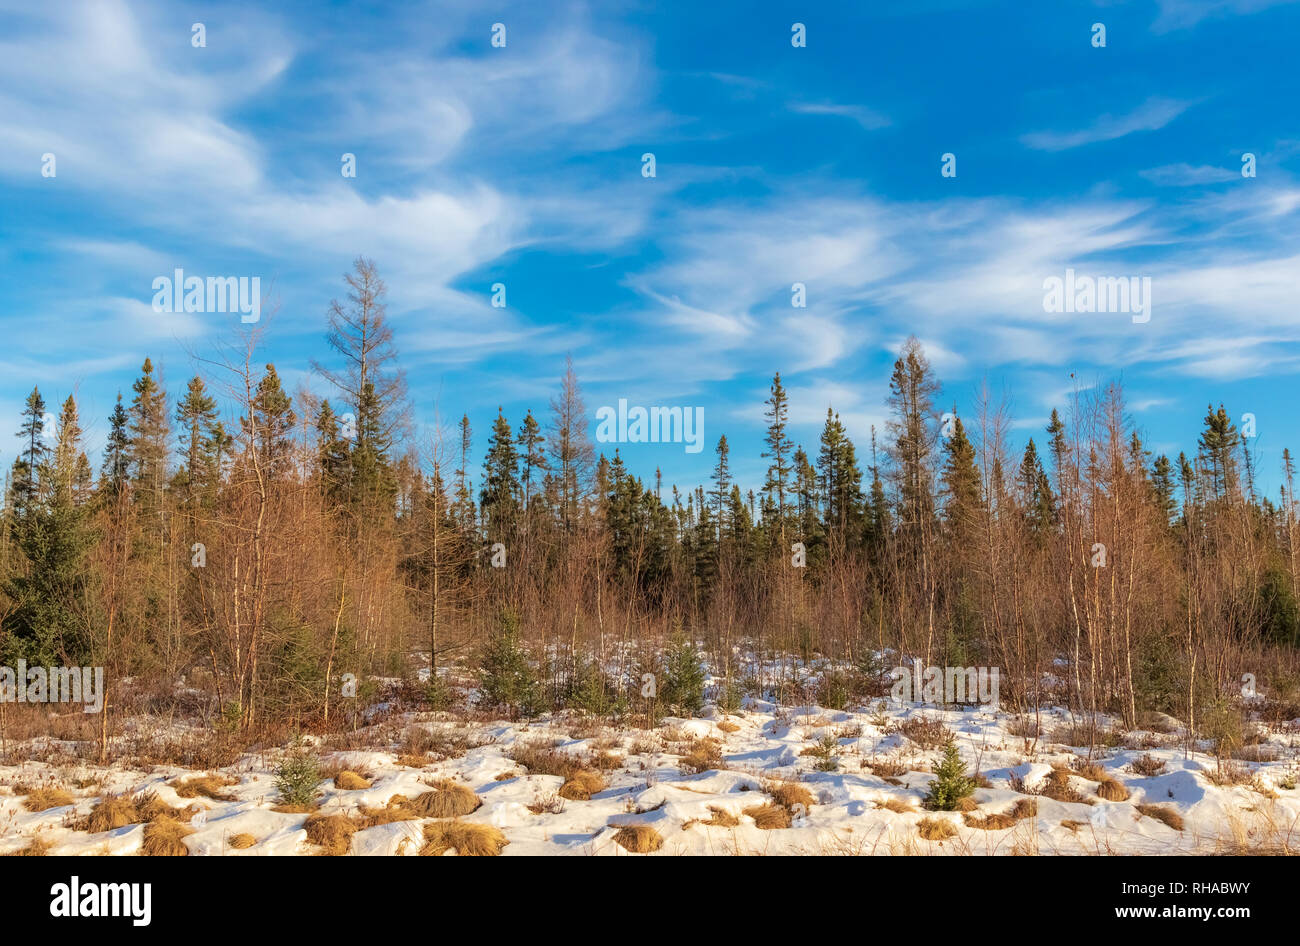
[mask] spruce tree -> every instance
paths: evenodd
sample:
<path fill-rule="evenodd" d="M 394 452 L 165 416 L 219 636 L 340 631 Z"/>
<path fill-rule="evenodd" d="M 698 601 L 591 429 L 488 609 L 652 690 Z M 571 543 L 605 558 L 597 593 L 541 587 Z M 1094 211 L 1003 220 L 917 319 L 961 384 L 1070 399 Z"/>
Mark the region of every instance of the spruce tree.
<path fill-rule="evenodd" d="M 775 518 L 775 529 L 771 528 L 774 523 L 768 523 L 769 531 L 778 532 L 784 545 L 786 518 L 786 496 L 792 471 L 790 456 L 794 445 L 787 435 L 789 402 L 778 371 L 772 383 L 764 414 L 768 421 L 768 426 L 764 441 L 766 448 L 761 457 L 772 461 L 768 468 L 763 490 Z"/>
<path fill-rule="evenodd" d="M 960 801 L 972 794 L 975 788 L 975 781 L 965 775 L 965 765 L 962 761 L 954 739 L 950 734 L 944 746 L 942 759 L 934 768 L 935 779 L 931 784 L 925 805 L 931 810 L 946 811 L 956 810 Z"/>

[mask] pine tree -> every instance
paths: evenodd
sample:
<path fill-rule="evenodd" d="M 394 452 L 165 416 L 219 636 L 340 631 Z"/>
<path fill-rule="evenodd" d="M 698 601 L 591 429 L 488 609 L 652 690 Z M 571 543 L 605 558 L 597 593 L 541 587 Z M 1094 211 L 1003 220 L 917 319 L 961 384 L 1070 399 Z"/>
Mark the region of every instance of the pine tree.
<path fill-rule="evenodd" d="M 376 506 L 385 504 L 395 495 L 396 485 L 387 453 L 406 420 L 406 384 L 404 374 L 395 367 L 396 352 L 386 314 L 386 287 L 373 262 L 360 256 L 344 279 L 349 288 L 347 306 L 333 300 L 330 305 L 328 343 L 343 360 L 343 371 L 333 371 L 313 361 L 313 367 L 342 393 L 344 404 L 355 409 L 356 440 L 353 449 L 351 496 L 353 502 Z"/>
<path fill-rule="evenodd" d="M 70 396 L 63 406 L 56 447 L 42 462 L 39 476 L 41 492 L 29 506 L 17 542 L 27 564 L 25 574 L 11 575 L 3 590 L 16 607 L 6 623 L 9 631 L 4 643 L 6 663 L 21 657 L 34 664 L 79 663 L 89 647 L 88 628 L 83 612 L 89 581 L 86 559 L 95 539 L 89 523 L 90 466 L 81 444 L 81 431 L 75 402 Z"/>
<path fill-rule="evenodd" d="M 327 399 L 322 401 L 316 420 L 317 442 L 317 460 L 323 492 L 337 502 L 347 496 L 350 465 L 349 445 L 344 436 L 330 403 Z"/>
<path fill-rule="evenodd" d="M 1038 539 L 1048 536 L 1053 528 L 1055 516 L 1055 505 L 1049 479 L 1043 467 L 1034 442 L 1031 436 L 1026 446 L 1017 480 L 1020 491 L 1025 520 L 1031 534 Z"/>
<path fill-rule="evenodd" d="M 533 493 L 533 478 L 537 471 L 545 472 L 547 468 L 546 456 L 542 449 L 545 438 L 541 435 L 540 426 L 530 410 L 518 432 L 517 444 L 521 449 L 520 457 L 523 465 L 523 505 L 526 513 L 530 506 Z"/>
<path fill-rule="evenodd" d="M 491 637 L 481 657 L 479 677 L 481 701 L 485 706 L 504 707 L 511 713 L 527 717 L 535 714 L 539 707 L 539 692 L 535 673 L 520 638 L 519 618 L 513 611 L 507 610 L 502 615 L 499 628 Z"/>
<path fill-rule="evenodd" d="M 772 461 L 768 468 L 763 491 L 775 516 L 775 531 L 779 532 L 784 545 L 786 519 L 786 500 L 792 468 L 789 457 L 794 445 L 787 435 L 789 402 L 787 394 L 782 384 L 779 371 L 777 372 L 772 383 L 764 414 L 769 423 L 764 440 L 767 448 L 761 456 Z"/>
<path fill-rule="evenodd" d="M 945 519 L 952 534 L 960 539 L 968 536 L 974 526 L 982 501 L 980 476 L 976 464 L 976 451 L 966 434 L 963 423 L 954 408 L 953 429 L 943 446 L 944 462 L 942 478 L 945 501 L 944 511 Z"/>
<path fill-rule="evenodd" d="M 1205 427 L 1198 442 L 1199 450 L 1198 458 L 1208 477 L 1206 493 L 1210 500 L 1229 498 L 1235 495 L 1238 487 L 1237 466 L 1234 453 L 1240 444 L 1240 438 L 1237 430 L 1221 404 L 1216 413 L 1212 406 L 1207 408 L 1207 415 L 1204 421 Z"/>
<path fill-rule="evenodd" d="M 1161 455 L 1155 461 L 1152 467 L 1150 475 L 1157 506 L 1160 511 L 1163 523 L 1167 525 L 1171 523 L 1176 510 L 1176 503 L 1174 495 L 1175 488 L 1171 464 L 1167 456 Z"/>
<path fill-rule="evenodd" d="M 129 469 L 130 441 L 128 429 L 129 419 L 119 391 L 113 412 L 109 417 L 109 430 L 104 450 L 104 457 L 101 470 L 102 483 L 109 494 L 116 496 L 128 483 Z"/>
<path fill-rule="evenodd" d="M 164 486 L 167 480 L 167 466 L 169 451 L 169 431 L 165 392 L 154 376 L 154 367 L 147 357 L 143 363 L 141 376 L 133 385 L 134 397 L 129 410 L 131 441 L 130 457 L 136 491 L 148 511 L 161 516 Z"/>
<path fill-rule="evenodd" d="M 511 535 L 516 524 L 521 490 L 518 478 L 519 459 L 510 425 L 499 408 L 484 462 L 484 482 L 480 499 L 489 541 L 503 541 Z"/>
<path fill-rule="evenodd" d="M 17 521 L 22 521 L 36 502 L 40 471 L 49 451 L 44 441 L 45 413 L 45 403 L 38 388 L 34 388 L 25 403 L 18 437 L 23 443 L 22 449 L 12 468 L 9 504 Z"/>
<path fill-rule="evenodd" d="M 965 775 L 965 765 L 962 761 L 954 739 L 950 734 L 944 746 L 942 760 L 934 767 L 935 779 L 931 784 L 925 805 L 931 810 L 944 811 L 956 810 L 960 801 L 972 794 L 975 788 L 975 781 Z"/>
<path fill-rule="evenodd" d="M 933 403 L 939 388 L 919 342 L 915 337 L 910 337 L 905 343 L 891 376 L 889 401 L 893 414 L 888 427 L 893 438 L 892 455 L 895 463 L 903 525 L 910 530 L 922 529 L 934 515 L 934 501 L 931 469 L 935 440 L 931 422 L 934 412 Z"/>
<path fill-rule="evenodd" d="M 273 477 L 283 476 L 288 472 L 292 446 L 290 437 L 296 418 L 290 397 L 284 392 L 274 364 L 267 364 L 265 374 L 258 383 L 252 406 L 252 417 L 242 419 L 245 429 L 249 434 L 264 470 Z"/>
<path fill-rule="evenodd" d="M 192 504 L 196 497 L 202 497 L 212 485 L 206 479 L 211 467 L 211 428 L 217 417 L 216 400 L 208 394 L 201 378 L 195 376 L 188 384 L 185 397 L 177 404 L 176 412 L 184 463 L 176 481 L 183 491 L 186 505 Z"/>
<path fill-rule="evenodd" d="M 693 718 L 703 709 L 706 674 L 700 657 L 694 646 L 679 628 L 669 642 L 664 655 L 663 683 L 659 692 L 665 704 L 673 708 L 675 714 Z"/>
<path fill-rule="evenodd" d="M 729 446 L 726 438 L 723 434 L 719 439 L 716 449 L 717 460 L 712 475 L 714 486 L 709 495 L 715 507 L 715 521 L 718 541 L 723 539 L 728 531 L 725 510 L 730 495 L 731 477 L 729 462 Z"/>

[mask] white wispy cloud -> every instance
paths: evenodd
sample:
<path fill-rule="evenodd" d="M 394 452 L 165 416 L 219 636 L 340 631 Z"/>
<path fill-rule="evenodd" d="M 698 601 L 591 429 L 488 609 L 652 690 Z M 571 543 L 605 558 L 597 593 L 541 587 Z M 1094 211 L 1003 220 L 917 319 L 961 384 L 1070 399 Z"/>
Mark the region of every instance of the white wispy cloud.
<path fill-rule="evenodd" d="M 1021 141 L 1036 150 L 1057 151 L 1064 150 L 1104 141 L 1114 140 L 1138 132 L 1154 131 L 1164 127 L 1196 103 L 1161 97 L 1152 97 L 1131 112 L 1121 115 L 1104 114 L 1085 128 L 1070 132 L 1047 131 L 1029 133 L 1022 136 Z"/>

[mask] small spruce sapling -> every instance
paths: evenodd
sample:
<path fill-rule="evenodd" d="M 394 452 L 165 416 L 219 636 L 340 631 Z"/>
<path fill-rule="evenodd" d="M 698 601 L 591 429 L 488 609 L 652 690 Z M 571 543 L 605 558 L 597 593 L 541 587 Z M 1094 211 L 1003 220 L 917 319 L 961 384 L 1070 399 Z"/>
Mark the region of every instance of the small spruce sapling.
<path fill-rule="evenodd" d="M 926 800 L 926 807 L 932 810 L 947 811 L 955 810 L 962 799 L 972 794 L 975 787 L 975 780 L 965 775 L 965 765 L 961 759 L 954 739 L 950 736 L 944 746 L 942 759 L 935 769 L 936 778 L 931 784 L 929 794 Z"/>

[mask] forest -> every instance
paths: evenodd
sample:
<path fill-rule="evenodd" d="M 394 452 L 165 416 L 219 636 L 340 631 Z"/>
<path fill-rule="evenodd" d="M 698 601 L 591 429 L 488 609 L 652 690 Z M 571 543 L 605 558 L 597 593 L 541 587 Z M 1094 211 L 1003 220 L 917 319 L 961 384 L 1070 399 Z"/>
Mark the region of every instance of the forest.
<path fill-rule="evenodd" d="M 1009 408 L 983 393 L 962 416 L 947 400 L 919 341 L 908 339 L 892 367 L 887 425 L 856 444 L 831 408 L 816 444 L 793 442 L 786 389 L 775 373 L 765 411 L 765 481 L 755 490 L 735 482 L 727 436 L 718 438 L 707 482 L 681 488 L 629 472 L 618 450 L 597 453 L 575 368 L 558 366 L 554 396 L 524 417 L 492 419 L 481 468 L 469 463 L 477 433 L 466 415 L 449 424 L 415 425 L 377 266 L 359 258 L 329 312 L 322 362 L 312 364 L 330 397 L 285 390 L 275 367 L 258 359 L 259 325 L 169 392 L 149 359 L 111 412 L 99 470 L 89 461 L 76 399 L 32 389 L 18 426 L 19 453 L 7 475 L 0 542 L 0 663 L 105 667 L 107 709 L 94 719 L 103 753 L 126 715 L 189 707 L 206 722 L 250 734 L 265 726 L 344 727 L 392 681 L 416 704 L 526 716 L 567 707 L 607 717 L 643 712 L 642 674 L 694 652 L 712 672 L 716 703 L 735 706 L 749 692 L 834 707 L 888 692 L 888 670 L 900 662 L 1001 668 L 1001 704 L 1023 713 L 1058 704 L 1084 716 L 1111 714 L 1133 728 L 1145 711 L 1171 713 L 1195 728 L 1264 695 L 1282 718 L 1300 716 L 1294 462 L 1285 450 L 1276 497 L 1260 494 L 1251 446 L 1223 406 L 1208 407 L 1202 428 L 1176 457 L 1148 451 L 1117 382 L 1077 390 L 1019 450 Z M 811 693 L 799 668 L 819 667 Z"/>

